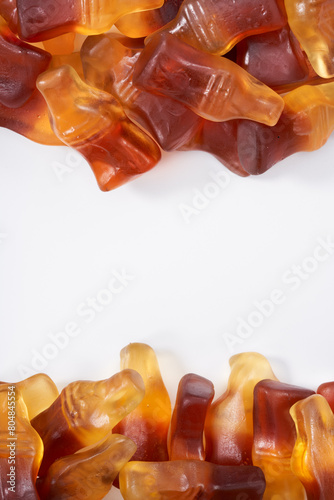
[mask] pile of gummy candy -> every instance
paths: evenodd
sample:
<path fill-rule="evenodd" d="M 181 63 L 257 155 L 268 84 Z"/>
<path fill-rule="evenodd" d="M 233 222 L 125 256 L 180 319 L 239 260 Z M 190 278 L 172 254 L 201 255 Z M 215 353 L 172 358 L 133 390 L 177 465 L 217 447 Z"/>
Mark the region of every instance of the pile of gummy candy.
<path fill-rule="evenodd" d="M 226 392 L 213 402 L 214 390 L 212 382 L 196 374 L 187 374 L 180 380 L 173 410 L 160 371 L 155 351 L 146 344 L 132 343 L 121 350 L 121 371 L 108 379 L 99 381 L 76 381 L 66 386 L 60 394 L 52 380 L 46 374 L 38 374 L 15 384 L 0 383 L 0 472 L 1 499 L 50 500 L 102 500 L 115 482 L 125 500 L 279 500 L 334 500 L 334 382 L 323 383 L 316 391 L 283 383 L 277 380 L 267 359 L 258 353 L 239 353 L 230 359 L 231 370 Z"/>
<path fill-rule="evenodd" d="M 151 169 L 160 159 L 161 151 L 200 150 L 211 153 L 229 169 L 242 176 L 263 173 L 279 161 L 293 153 L 318 149 L 326 142 L 334 127 L 334 5 L 332 0 L 164 0 L 0 0 L 0 126 L 13 130 L 36 142 L 49 145 L 65 144 L 79 151 L 90 165 L 101 189 L 110 190 Z M 86 37 L 80 49 L 80 38 Z"/>

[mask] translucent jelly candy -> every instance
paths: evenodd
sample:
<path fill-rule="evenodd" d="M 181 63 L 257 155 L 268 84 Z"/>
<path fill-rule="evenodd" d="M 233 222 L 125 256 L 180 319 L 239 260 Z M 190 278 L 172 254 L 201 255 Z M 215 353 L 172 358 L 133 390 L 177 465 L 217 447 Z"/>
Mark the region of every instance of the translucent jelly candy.
<path fill-rule="evenodd" d="M 17 33 L 17 23 L 18 25 L 17 11 L 16 0 L 0 0 L 0 17 L 1 15 L 6 22 L 7 22 L 10 29 L 13 33 Z M 0 23 L 1 25 L 1 21 L 0 19 Z"/>
<path fill-rule="evenodd" d="M 177 14 L 180 6 L 182 4 L 182 0 L 166 0 L 161 8 L 127 15 L 122 17 L 117 21 L 116 26 L 120 32 L 129 37 L 136 38 L 145 37 L 161 28 L 169 22 L 173 20 Z"/>
<path fill-rule="evenodd" d="M 242 168 L 237 151 L 237 120 L 231 120 L 227 122 L 213 122 L 201 118 L 181 103 L 165 96 L 154 94 L 138 89 L 133 83 L 133 73 L 136 62 L 140 54 L 140 49 L 134 49 L 126 46 L 127 41 L 113 34 L 88 37 L 82 46 L 81 54 L 86 80 L 89 84 L 113 94 L 122 105 L 128 117 L 148 132 L 165 151 L 169 151 L 177 149 L 186 150 L 201 150 L 212 154 L 228 168 L 235 173 L 242 176 L 250 175 Z"/>
<path fill-rule="evenodd" d="M 56 400 L 59 395 L 58 389 L 50 377 L 45 374 L 39 373 L 28 378 L 16 384 L 17 389 L 19 389 L 27 408 L 29 419 L 30 421 L 37 415 L 49 407 Z"/>
<path fill-rule="evenodd" d="M 60 145 L 61 141 L 57 138 L 51 128 L 49 120 L 45 101 L 36 87 L 36 77 L 49 66 L 51 55 L 43 50 L 29 45 L 21 41 L 13 35 L 0 18 L 0 79 L 2 83 L 0 87 L 0 126 L 14 131 L 36 142 L 47 145 Z"/>
<path fill-rule="evenodd" d="M 333 412 L 334 412 L 334 381 L 330 382 L 324 383 L 319 386 L 317 390 L 317 393 L 321 395 L 326 399 L 330 406 Z"/>
<path fill-rule="evenodd" d="M 45 41 L 44 40 L 43 45 L 46 51 L 50 52 L 53 55 L 65 55 L 70 54 L 74 52 L 76 33 L 67 33 Z"/>
<path fill-rule="evenodd" d="M 46 145 L 61 145 L 63 144 L 54 133 L 50 125 L 48 114 L 48 109 L 45 101 L 40 92 L 36 89 L 28 101 L 22 106 L 18 108 L 9 108 L 0 104 L 0 126 L 11 130 L 35 142 Z"/>
<path fill-rule="evenodd" d="M 267 85 L 277 90 L 298 83 L 300 84 L 308 79 L 309 71 L 305 54 L 301 49 L 299 44 L 289 27 L 286 26 L 281 29 L 268 33 L 247 37 L 237 45 L 237 63 L 252 75 Z"/>
<path fill-rule="evenodd" d="M 253 393 L 255 385 L 261 380 L 266 379 L 277 380 L 266 358 L 258 353 L 243 353 L 233 356 L 230 360 L 231 372 L 228 383 L 227 391 L 210 406 L 205 425 L 206 449 L 206 459 L 211 462 L 223 465 L 247 465 L 252 464 L 253 424 Z"/>
<path fill-rule="evenodd" d="M 168 393 L 162 379 L 157 359 L 153 349 L 146 344 L 136 343 L 132 343 L 121 350 L 121 369 L 131 369 L 135 370 L 142 376 L 145 387 L 145 396 L 141 403 L 128 415 L 120 421 L 113 431 L 126 436 L 136 443 L 137 450 L 133 458 L 134 460 L 157 461 L 168 460 L 167 443 L 167 437 L 171 416 L 171 405 Z"/>
<path fill-rule="evenodd" d="M 93 445 L 80 450 L 74 454 L 59 459 L 51 466 L 41 488 L 39 490 L 41 500 L 65 500 L 69 499 L 78 500 L 102 500 L 109 491 L 115 478 L 120 470 L 128 461 L 136 450 L 136 446 L 129 438 L 115 434 L 109 434 L 106 438 Z"/>
<path fill-rule="evenodd" d="M 65 33 L 73 31 L 86 35 L 93 34 L 98 34 L 109 30 L 116 21 L 121 17 L 127 14 L 140 11 L 158 8 L 162 6 L 164 0 L 100 0 L 85 0 L 73 2 L 69 0 L 57 0 L 56 4 L 50 0 L 34 0 L 33 4 L 30 0 L 17 0 L 18 22 L 18 26 L 20 38 L 27 41 L 34 42 L 52 38 Z"/>
<path fill-rule="evenodd" d="M 202 119 L 200 128 L 193 136 L 190 141 L 180 149 L 187 151 L 194 150 L 199 150 L 207 152 L 213 155 L 230 170 L 234 173 L 245 178 L 249 173 L 245 171 L 241 164 L 238 153 L 237 140 L 238 128 L 239 120 L 231 120 L 223 122 L 213 122 L 208 120 Z"/>
<path fill-rule="evenodd" d="M 313 151 L 324 145 L 334 128 L 334 82 L 315 86 L 309 86 L 305 85 L 294 90 L 284 96 L 285 107 L 277 125 L 269 127 L 249 121 L 241 121 L 238 127 L 238 151 L 240 160 L 243 167 L 249 174 L 261 174 L 286 157 L 300 151 Z"/>
<path fill-rule="evenodd" d="M 52 463 L 58 458 L 75 453 L 79 449 L 93 444 L 107 435 L 117 423 L 135 408 L 143 399 L 145 390 L 141 376 L 133 370 L 124 370 L 108 379 L 96 382 L 86 381 L 73 382 L 64 388 L 60 395 L 50 407 L 32 420 L 32 424 L 43 439 L 45 451 L 43 461 L 39 473 L 43 477 Z"/>
<path fill-rule="evenodd" d="M 17 389 L 15 385 L 0 384 L 0 431 L 1 435 L 0 448 L 0 488 L 2 500 L 11 499 L 20 500 L 39 500 L 35 484 L 38 471 L 42 458 L 43 452 L 43 444 L 41 439 L 37 433 L 30 424 L 26 406 L 20 393 Z"/>
<path fill-rule="evenodd" d="M 184 0 L 175 19 L 166 25 L 163 29 L 173 34 L 188 44 L 207 52 L 218 55 L 222 55 L 229 51 L 234 45 L 244 37 L 281 28 L 286 24 L 286 16 L 282 0 L 263 0 L 259 3 L 252 0 Z"/>
<path fill-rule="evenodd" d="M 181 378 L 179 385 L 175 405 L 172 416 L 169 437 L 169 460 L 175 460 L 194 459 L 201 460 L 205 460 L 204 441 L 204 424 L 207 410 L 214 396 L 214 388 L 212 383 L 208 380 L 198 375 L 192 374 L 188 374 Z"/>
<path fill-rule="evenodd" d="M 50 65 L 49 70 L 59 68 L 62 66 L 68 65 L 72 67 L 81 79 L 84 79 L 84 75 L 83 70 L 80 54 L 80 52 L 73 52 L 72 54 L 56 55 L 53 56 Z"/>
<path fill-rule="evenodd" d="M 296 403 L 291 409 L 290 413 L 295 423 L 297 432 L 297 438 L 293 452 L 291 462 L 291 466 L 294 473 L 300 480 L 303 484 L 307 493 L 308 500 L 332 500 L 334 497 L 334 439 L 333 435 L 334 423 L 334 416 L 329 405 L 324 397 L 320 395 L 313 395 L 306 399 Z"/>
<path fill-rule="evenodd" d="M 254 391 L 254 409 L 253 413 L 254 423 L 254 440 L 252 457 L 254 465 L 261 467 L 266 479 L 266 488 L 263 500 L 270 500 L 276 497 L 288 500 L 305 500 L 305 491 L 300 481 L 292 472 L 290 464 L 291 457 L 296 437 L 295 425 L 290 415 L 289 410 L 293 404 L 312 395 L 314 391 L 282 383 L 272 380 L 263 380 L 256 385 Z"/>
<path fill-rule="evenodd" d="M 235 173 L 242 176 L 250 175 L 242 168 L 237 151 L 237 119 L 226 122 L 211 122 L 200 117 L 181 103 L 165 96 L 154 94 L 138 89 L 133 83 L 133 73 L 136 62 L 140 54 L 140 49 L 134 49 L 126 46 L 127 41 L 113 34 L 88 37 L 82 46 L 81 54 L 86 80 L 89 84 L 113 94 L 122 105 L 128 117 L 148 132 L 165 151 L 171 151 L 176 149 L 187 150 L 201 150 L 212 154 L 228 168 Z"/>
<path fill-rule="evenodd" d="M 132 49 L 124 45 L 120 39 L 111 34 L 88 37 L 82 47 L 81 54 L 86 81 L 91 85 L 113 94 L 122 105 L 128 117 L 149 133 L 165 151 L 169 151 L 182 148 L 190 140 L 201 125 L 201 118 L 181 103 L 165 96 L 152 94 L 138 89 L 133 83 L 133 73 L 136 62 L 140 54 L 140 49 Z"/>
<path fill-rule="evenodd" d="M 93 88 L 82 82 L 74 70 L 69 66 L 63 66 L 57 69 L 50 70 L 39 77 L 37 85 L 47 102 L 51 114 L 53 128 L 56 134 L 63 142 L 79 151 L 88 161 L 102 190 L 108 191 L 122 184 L 155 166 L 161 156 L 160 150 L 153 140 L 127 119 L 119 103 L 111 96 L 105 92 Z"/>
<path fill-rule="evenodd" d="M 334 6 L 332 0 L 285 0 L 285 4 L 289 25 L 306 53 L 314 69 L 319 76 L 326 78 L 334 76 Z"/>
<path fill-rule="evenodd" d="M 202 117 L 215 121 L 222 121 L 237 118 L 246 118 L 270 125 L 275 125 L 282 111 L 284 104 L 280 96 L 250 75 L 230 60 L 202 52 L 182 42 L 172 35 L 164 32 L 159 35 L 154 35 L 141 54 L 137 61 L 134 72 L 134 83 L 146 90 L 162 94 L 180 101 Z"/>
<path fill-rule="evenodd" d="M 221 466 L 198 460 L 180 460 L 156 463 L 146 462 L 130 462 L 120 471 L 120 490 L 125 500 L 184 500 L 212 500 L 216 499 L 233 500 L 261 500 L 265 486 L 265 482 L 263 474 L 259 468 L 251 466 L 237 467 Z"/>
<path fill-rule="evenodd" d="M 5 106 L 11 108 L 18 108 L 25 104 L 32 95 L 36 87 L 36 79 L 40 73 L 44 72 L 49 65 L 51 58 L 50 54 L 42 50 L 24 43 L 12 34 L 11 31 L 0 22 L 0 59 L 1 63 L 0 68 L 0 103 Z"/>

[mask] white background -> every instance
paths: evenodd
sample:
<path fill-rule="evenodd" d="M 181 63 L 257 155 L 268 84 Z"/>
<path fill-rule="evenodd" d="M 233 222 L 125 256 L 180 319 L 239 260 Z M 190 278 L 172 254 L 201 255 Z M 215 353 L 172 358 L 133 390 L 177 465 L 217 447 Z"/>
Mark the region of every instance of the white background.
<path fill-rule="evenodd" d="M 217 396 L 223 392 L 229 371 L 228 359 L 234 352 L 257 351 L 268 357 L 278 378 L 286 382 L 315 388 L 322 382 L 334 379 L 333 353 L 334 269 L 334 252 L 310 272 L 304 273 L 297 288 L 290 282 L 294 265 L 313 266 L 311 260 L 320 239 L 334 238 L 334 137 L 319 152 L 294 155 L 262 176 L 244 179 L 231 174 L 211 156 L 199 152 L 170 154 L 153 170 L 128 185 L 109 193 L 100 192 L 89 167 L 79 155 L 64 147 L 53 148 L 37 145 L 9 131 L 0 129 L 0 325 L 2 342 L 0 353 L 0 379 L 10 381 L 19 381 L 24 370 L 31 370 L 37 352 L 44 360 L 43 371 L 50 375 L 61 389 L 66 383 L 78 379 L 100 379 L 108 377 L 119 369 L 119 350 L 130 341 L 148 342 L 157 352 L 166 384 L 173 399 L 180 376 L 193 371 L 214 381 Z M 285 302 L 275 306 L 271 314 L 244 339 L 237 335 L 237 325 L 256 310 L 255 303 L 268 299 L 275 289 L 279 289 Z M 77 310 L 87 310 L 87 299 L 102 296 L 115 270 L 133 278 L 101 311 L 80 316 Z M 50 334 L 62 333 L 70 321 L 76 323 L 78 335 L 63 348 L 50 347 Z M 216 194 L 186 221 L 179 206 L 199 203 L 199 192 Z M 225 171 L 225 184 L 213 188 L 211 175 Z M 232 349 L 225 340 L 227 332 L 239 339 Z M 44 352 L 54 355 L 53 359 L 45 359 Z"/>

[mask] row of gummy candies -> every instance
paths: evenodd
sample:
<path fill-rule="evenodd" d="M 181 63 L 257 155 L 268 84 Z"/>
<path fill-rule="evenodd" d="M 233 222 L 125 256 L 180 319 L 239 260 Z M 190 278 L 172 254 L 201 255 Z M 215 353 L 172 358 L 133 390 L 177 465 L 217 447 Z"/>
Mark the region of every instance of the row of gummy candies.
<path fill-rule="evenodd" d="M 108 379 L 96 382 L 80 381 L 71 383 L 59 393 L 51 379 L 43 374 L 33 376 L 14 385 L 0 383 L 0 432 L 5 437 L 11 421 L 12 438 L 2 440 L 0 452 L 0 485 L 3 499 L 102 500 L 116 481 L 125 500 L 195 500 L 199 498 L 206 500 L 275 500 L 334 500 L 334 381 L 321 385 L 315 394 L 312 390 L 278 382 L 266 357 L 256 353 L 237 354 L 230 359 L 231 372 L 226 392 L 213 402 L 214 388 L 210 381 L 196 374 L 187 374 L 180 380 L 173 412 L 154 350 L 146 344 L 131 343 L 121 351 L 121 371 Z M 9 468 L 12 451 L 7 442 L 14 450 L 15 474 Z"/>
<path fill-rule="evenodd" d="M 0 124 L 42 144 L 66 144 L 78 150 L 88 161 L 102 190 L 110 190 L 154 167 L 161 157 L 161 150 L 202 150 L 212 154 L 232 171 L 242 176 L 263 173 L 277 162 L 296 152 L 315 150 L 325 143 L 334 127 L 334 9 L 332 0 L 261 0 L 183 0 L 120 0 L 0 0 L 0 101 Z M 81 35 L 88 35 L 79 53 L 73 51 Z M 122 34 L 104 34 L 115 24 Z"/>

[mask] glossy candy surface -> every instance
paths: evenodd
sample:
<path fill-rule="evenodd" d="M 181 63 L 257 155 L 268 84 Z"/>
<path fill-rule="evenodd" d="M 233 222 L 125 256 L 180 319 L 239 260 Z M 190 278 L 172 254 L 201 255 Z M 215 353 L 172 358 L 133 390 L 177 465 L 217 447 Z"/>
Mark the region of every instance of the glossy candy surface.
<path fill-rule="evenodd" d="M 46 51 L 50 52 L 53 55 L 62 55 L 71 54 L 74 52 L 76 34 L 75 33 L 67 33 L 45 41 L 44 40 L 43 45 Z"/>
<path fill-rule="evenodd" d="M 330 500 L 334 498 L 334 437 L 333 433 L 334 425 L 334 415 L 328 403 L 324 397 L 318 394 L 296 403 L 292 408 L 290 412 L 296 426 L 297 434 L 297 439 L 294 448 L 291 461 L 291 466 L 294 473 L 300 480 L 303 484 L 307 493 L 307 500 Z"/>
<path fill-rule="evenodd" d="M 200 127 L 188 143 L 183 146 L 182 150 L 188 151 L 195 150 L 205 151 L 213 155 L 232 172 L 240 176 L 245 177 L 249 175 L 243 167 L 240 161 L 238 152 L 237 139 L 239 120 L 231 120 L 223 122 L 213 122 L 209 120 L 202 119 Z M 218 184 L 223 186 L 225 177 L 224 171 L 217 173 Z"/>
<path fill-rule="evenodd" d="M 238 151 L 240 160 L 243 167 L 249 174 L 261 174 L 286 157 L 300 151 L 313 151 L 324 145 L 334 128 L 334 82 L 313 86 L 302 86 L 292 91 L 284 96 L 285 107 L 277 125 L 269 127 L 250 121 L 241 121 L 238 127 Z"/>
<path fill-rule="evenodd" d="M 308 79 L 309 73 L 309 68 L 307 63 L 305 54 L 301 49 L 299 44 L 292 32 L 287 25 L 282 28 L 282 29 L 267 33 L 246 38 L 237 45 L 237 63 L 252 75 L 267 85 L 277 90 L 283 90 L 288 86 L 300 84 Z"/>
<path fill-rule="evenodd" d="M 29 45 L 16 38 L 0 19 L 0 94 L 0 126 L 18 133 L 33 141 L 47 145 L 60 145 L 61 141 L 57 138 L 51 128 L 48 116 L 47 107 L 44 99 L 36 88 L 36 77 L 47 68 L 51 59 L 51 55 L 43 50 Z"/>
<path fill-rule="evenodd" d="M 282 0 L 264 0 L 257 2 L 250 0 L 184 0 L 175 19 L 162 29 L 173 34 L 188 44 L 199 49 L 213 54 L 222 55 L 229 51 L 236 43 L 245 37 L 254 34 L 266 32 L 282 28 L 286 23 L 286 16 Z"/>
<path fill-rule="evenodd" d="M 169 22 L 173 20 L 177 14 L 180 6 L 182 4 L 182 0 L 165 0 L 163 5 L 159 9 L 155 9 L 136 13 L 127 15 L 122 17 L 117 21 L 116 26 L 120 32 L 129 37 L 136 38 L 145 37 L 150 34 L 161 28 Z"/>
<path fill-rule="evenodd" d="M 84 76 L 80 52 L 73 52 L 72 54 L 56 55 L 53 56 L 50 65 L 49 69 L 56 69 L 62 66 L 71 66 L 75 71 L 80 78 L 84 80 Z"/>
<path fill-rule="evenodd" d="M 327 382 L 320 385 L 317 390 L 317 393 L 323 396 L 327 401 L 333 412 L 334 412 L 334 383 L 332 380 L 331 382 Z"/>
<path fill-rule="evenodd" d="M 226 392 L 212 404 L 208 411 L 205 426 L 206 448 L 206 459 L 211 462 L 223 465 L 252 465 L 253 425 L 253 393 L 255 385 L 261 380 L 266 379 L 277 380 L 267 359 L 262 355 L 255 353 L 241 353 L 233 356 L 230 360 L 231 371 Z"/>
<path fill-rule="evenodd" d="M 0 16 L 7 22 L 10 29 L 13 33 L 17 33 L 17 26 L 18 22 L 17 13 L 17 9 L 16 0 L 0 0 Z M 1 18 L 0 20 L 0 25 L 1 23 Z"/>
<path fill-rule="evenodd" d="M 47 102 L 52 119 L 52 125 L 56 135 L 66 144 L 78 150 L 86 159 L 90 165 L 101 189 L 107 191 L 119 186 L 156 165 L 161 155 L 160 151 L 156 143 L 127 118 L 119 103 L 110 95 L 89 86 L 82 81 L 70 66 L 64 66 L 44 73 L 38 80 L 38 87 Z"/>
<path fill-rule="evenodd" d="M 35 484 L 36 478 L 43 454 L 43 444 L 41 439 L 37 433 L 30 424 L 27 409 L 22 396 L 15 385 L 1 384 L 0 389 L 0 489 L 2 500 L 12 499 L 19 500 L 39 500 Z"/>
<path fill-rule="evenodd" d="M 189 142 L 201 125 L 202 119 L 183 104 L 168 97 L 147 92 L 136 87 L 133 82 L 133 73 L 136 62 L 140 54 L 140 49 L 133 49 L 125 46 L 120 39 L 111 34 L 87 38 L 83 46 L 81 52 L 86 81 L 91 85 L 113 94 L 122 105 L 128 117 L 148 132 L 165 151 L 170 151 L 181 148 Z"/>
<path fill-rule="evenodd" d="M 65 500 L 69 499 L 78 500 L 102 500 L 109 491 L 115 478 L 120 470 L 128 461 L 135 451 L 136 446 L 129 438 L 115 434 L 109 434 L 106 438 L 91 446 L 82 449 L 72 455 L 67 456 L 56 461 L 50 468 L 41 488 L 39 490 L 41 500 Z"/>
<path fill-rule="evenodd" d="M 307 55 L 314 69 L 319 76 L 326 78 L 334 76 L 334 5 L 332 0 L 285 0 L 285 5 L 290 27 Z"/>
<path fill-rule="evenodd" d="M 124 500 L 305 500 L 305 491 L 308 500 L 334 500 L 334 415 L 325 397 L 310 390 L 278 382 L 266 358 L 257 353 L 241 353 L 230 358 L 231 372 L 226 393 L 209 407 L 214 391 L 212 382 L 193 374 L 185 375 L 180 381 L 170 427 L 168 442 L 169 457 L 161 458 L 166 451 L 166 432 L 170 418 L 170 403 L 153 349 L 146 344 L 132 343 L 121 350 L 121 367 L 126 368 L 109 379 L 96 382 L 80 381 L 68 385 L 48 408 L 33 419 L 31 425 L 21 388 L 29 407 L 36 411 L 57 395 L 55 385 L 45 374 L 39 374 L 13 385 L 0 381 L 0 485 L 1 499 L 48 500 L 102 500 L 108 493 L 117 475 Z M 15 496 L 6 482 L 10 458 L 15 454 Z M 142 461 L 131 460 L 137 445 L 126 436 L 114 433 L 119 424 L 137 441 Z M 334 383 L 321 384 L 318 390 L 331 400 Z M 44 461 L 39 469 L 43 454 L 42 438 L 45 444 Z M 155 454 L 159 458 L 155 461 L 144 460 Z M 144 399 L 144 380 L 147 392 Z M 203 440 L 204 420 L 206 435 Z M 35 403 L 41 394 L 41 402 Z"/>
<path fill-rule="evenodd" d="M 261 500 L 265 486 L 264 476 L 261 470 L 253 466 L 237 467 L 225 467 L 202 461 L 194 460 L 180 460 L 167 462 L 154 463 L 146 462 L 130 462 L 120 471 L 120 489 L 124 500 L 199 500 L 235 500 L 239 499 L 256 500 Z"/>
<path fill-rule="evenodd" d="M 27 41 L 34 42 L 49 39 L 70 32 L 77 32 L 85 35 L 102 33 L 109 30 L 112 26 L 120 17 L 130 13 L 145 10 L 158 8 L 162 6 L 164 0 L 78 0 L 74 1 L 68 0 L 57 0 L 57 4 L 51 1 L 41 0 L 34 0 L 33 5 L 31 0 L 17 0 L 18 24 L 18 30 L 21 38 Z"/>
<path fill-rule="evenodd" d="M 0 23 L 0 103 L 5 106 L 11 108 L 18 108 L 25 104 L 32 95 L 36 87 L 36 80 L 39 74 L 45 71 L 49 65 L 52 56 L 47 52 L 27 44 L 18 39 L 9 29 Z"/>
<path fill-rule="evenodd" d="M 311 151 L 322 146 L 332 132 L 332 111 L 333 95 L 328 83 L 334 80 L 334 8 L 332 0 L 264 0 L 257 2 L 249 0 L 102 0 L 73 1 L 67 0 L 0 0 L 0 125 L 41 144 L 52 145 L 66 144 L 78 150 L 89 163 L 101 189 L 109 191 L 153 168 L 162 156 L 159 146 L 165 151 L 184 150 L 200 150 L 212 154 L 231 171 L 241 176 L 263 173 L 277 162 L 298 151 Z M 102 35 L 115 23 L 129 38 L 115 33 Z M 85 35 L 90 35 L 81 49 L 82 67 L 78 51 Z M 300 87 L 302 93 L 279 96 Z M 311 92 L 305 84 L 317 86 L 317 90 Z M 36 77 L 42 95 L 36 88 Z M 42 74 L 49 65 L 50 71 Z"/>
<path fill-rule="evenodd" d="M 167 443 L 167 437 L 171 416 L 171 405 L 169 396 L 161 376 L 160 370 L 157 358 L 152 348 L 146 344 L 138 343 L 132 343 L 121 350 L 121 370 L 128 369 L 136 370 L 141 376 L 144 382 L 145 388 L 145 395 L 141 403 L 128 415 L 120 421 L 113 431 L 128 437 L 137 445 L 137 450 L 133 458 L 134 460 L 155 461 L 159 461 L 168 460 Z"/>
<path fill-rule="evenodd" d="M 62 141 L 60 141 L 53 131 L 50 124 L 47 105 L 41 93 L 36 89 L 29 100 L 24 105 L 19 108 L 10 108 L 3 106 L 0 102 L 0 127 L 6 128 L 15 132 L 37 143 L 45 145 L 63 145 Z"/>
<path fill-rule="evenodd" d="M 252 456 L 253 464 L 261 468 L 266 478 L 266 489 L 264 495 L 264 500 L 271 500 L 277 496 L 286 500 L 304 500 L 305 496 L 304 488 L 298 478 L 293 474 L 290 464 L 292 452 L 295 443 L 296 435 L 295 426 L 289 412 L 293 404 L 312 395 L 314 391 L 286 384 L 272 380 L 263 380 L 256 385 L 254 391 L 254 439 Z"/>
<path fill-rule="evenodd" d="M 186 374 L 180 381 L 172 416 L 169 437 L 168 447 L 170 460 L 182 460 L 186 459 L 205 460 L 204 437 L 204 425 L 208 407 L 211 403 L 214 396 L 214 388 L 212 382 L 196 374 Z"/>
<path fill-rule="evenodd" d="M 56 386 L 50 377 L 43 373 L 39 373 L 17 383 L 16 386 L 20 392 L 26 405 L 29 419 L 30 421 L 37 415 L 49 407 L 56 400 L 59 395 L 59 392 Z"/>
<path fill-rule="evenodd" d="M 165 96 L 146 92 L 136 87 L 133 82 L 133 73 L 136 62 L 140 54 L 140 49 L 135 49 L 125 46 L 123 40 L 113 34 L 107 34 L 87 38 L 82 47 L 81 54 L 86 81 L 91 85 L 111 93 L 122 105 L 128 117 L 148 132 L 165 151 L 180 150 L 201 150 L 212 154 L 229 169 L 238 175 L 245 176 L 250 175 L 242 168 L 237 151 L 237 120 L 232 120 L 225 122 L 211 122 L 200 117 L 180 102 Z"/>
<path fill-rule="evenodd" d="M 284 105 L 281 97 L 230 60 L 202 52 L 182 42 L 172 35 L 165 33 L 154 35 L 141 54 L 137 61 L 134 72 L 134 83 L 145 90 L 162 94 L 180 101 L 202 117 L 218 122 L 235 118 L 248 118 L 269 125 L 275 125 L 282 111 Z"/>
<path fill-rule="evenodd" d="M 45 451 L 43 460 L 39 474 L 43 477 L 52 463 L 60 457 L 72 454 L 84 447 L 95 443 L 107 435 L 117 423 L 135 408 L 143 399 L 145 390 L 141 376 L 133 370 L 124 370 L 105 380 L 96 382 L 86 381 L 73 382 L 64 388 L 60 395 L 50 407 L 32 420 L 32 424 L 43 439 Z"/>

